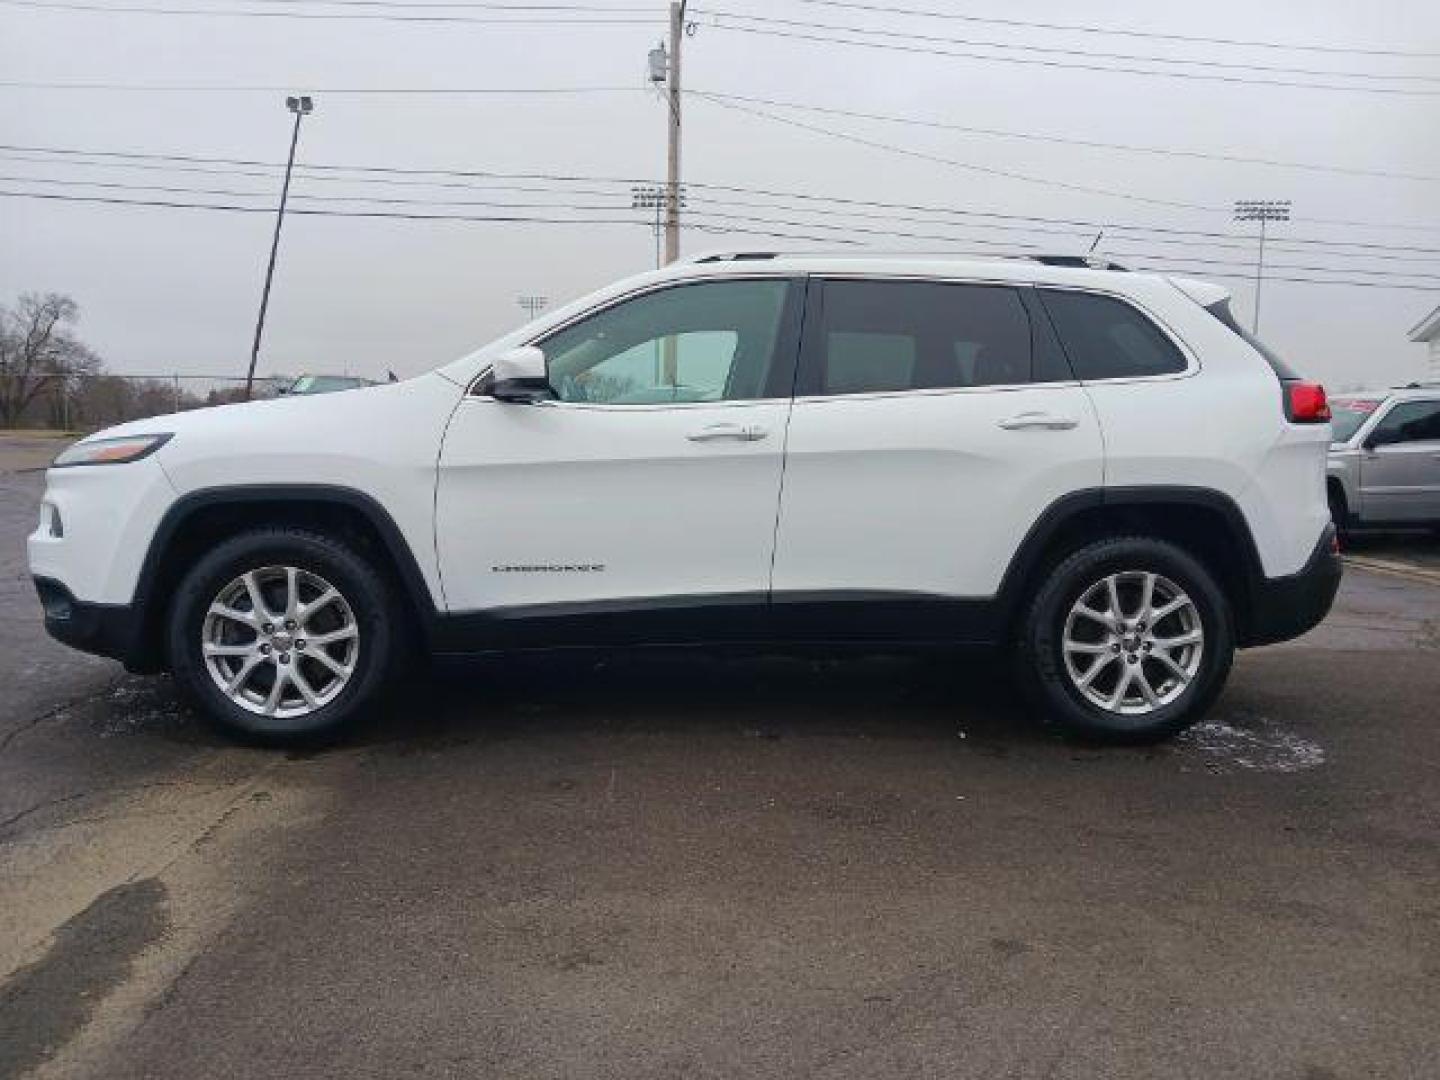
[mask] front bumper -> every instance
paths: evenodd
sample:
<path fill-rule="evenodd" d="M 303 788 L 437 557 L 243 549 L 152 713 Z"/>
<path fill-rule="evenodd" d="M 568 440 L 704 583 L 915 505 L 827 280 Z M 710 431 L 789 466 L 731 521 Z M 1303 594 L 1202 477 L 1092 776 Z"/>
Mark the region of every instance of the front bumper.
<path fill-rule="evenodd" d="M 1249 618 L 1240 642 L 1242 647 L 1271 644 L 1299 637 L 1320 623 L 1330 610 L 1342 576 L 1342 566 L 1333 523 L 1325 527 L 1318 543 L 1304 567 L 1295 574 L 1283 577 L 1262 579 L 1252 588 Z"/>
<path fill-rule="evenodd" d="M 119 660 L 132 670 L 150 670 L 143 647 L 142 621 L 132 605 L 113 605 L 89 603 L 76 600 L 64 584 L 51 578 L 36 576 L 34 581 L 44 612 L 44 622 L 47 632 L 58 641 L 79 650 Z"/>

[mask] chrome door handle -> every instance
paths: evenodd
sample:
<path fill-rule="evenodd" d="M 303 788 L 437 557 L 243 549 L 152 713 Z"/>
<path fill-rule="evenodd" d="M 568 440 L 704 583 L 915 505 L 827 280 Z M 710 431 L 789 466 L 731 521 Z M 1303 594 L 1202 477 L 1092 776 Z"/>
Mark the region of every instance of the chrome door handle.
<path fill-rule="evenodd" d="M 997 426 L 1006 430 L 1038 429 L 1051 430 L 1069 430 L 1078 426 L 1078 419 L 1042 412 L 1025 412 L 999 421 Z"/>
<path fill-rule="evenodd" d="M 766 438 L 768 434 L 767 430 L 759 426 L 728 423 L 718 423 L 687 434 L 687 438 L 694 442 L 704 442 L 720 440 L 755 441 Z"/>

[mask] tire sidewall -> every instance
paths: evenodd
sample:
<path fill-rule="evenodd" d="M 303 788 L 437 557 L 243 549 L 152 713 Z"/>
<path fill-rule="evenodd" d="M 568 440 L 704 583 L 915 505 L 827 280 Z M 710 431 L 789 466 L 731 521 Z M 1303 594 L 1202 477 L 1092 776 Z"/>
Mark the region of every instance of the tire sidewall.
<path fill-rule="evenodd" d="M 1141 538 L 1124 538 L 1093 543 L 1061 562 L 1035 596 L 1023 629 L 1022 652 L 1027 660 L 1026 683 L 1045 720 L 1081 736 L 1105 741 L 1148 742 L 1170 737 L 1200 718 L 1222 689 L 1233 658 L 1234 632 L 1230 605 L 1209 572 L 1189 554 L 1169 543 Z M 1072 606 L 1080 596 L 1109 574 L 1134 571 L 1153 572 L 1170 579 L 1194 601 L 1204 635 L 1204 647 L 1199 668 L 1185 691 L 1175 700 L 1143 716 L 1122 716 L 1105 710 L 1086 699 L 1067 673 L 1063 651 L 1064 625 Z"/>
<path fill-rule="evenodd" d="M 372 698 L 387 675 L 393 653 L 391 611 L 384 582 L 363 558 L 338 542 L 316 534 L 287 530 L 265 530 L 245 534 L 223 543 L 198 562 L 181 581 L 169 619 L 167 642 L 172 671 L 184 691 L 227 733 L 262 742 L 277 743 L 324 739 L 350 723 Z M 214 682 L 205 663 L 202 648 L 203 622 L 209 607 L 221 590 L 244 572 L 274 565 L 290 565 L 315 573 L 339 590 L 355 617 L 360 636 L 356 666 L 347 685 L 335 699 L 307 716 L 280 718 L 253 713 L 232 702 Z"/>

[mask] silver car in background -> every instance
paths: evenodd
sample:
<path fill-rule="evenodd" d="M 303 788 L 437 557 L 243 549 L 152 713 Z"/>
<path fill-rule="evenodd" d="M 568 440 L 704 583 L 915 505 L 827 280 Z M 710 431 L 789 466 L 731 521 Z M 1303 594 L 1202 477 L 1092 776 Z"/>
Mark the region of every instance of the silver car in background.
<path fill-rule="evenodd" d="M 1328 465 L 1327 487 L 1333 520 L 1341 531 L 1363 528 L 1431 527 L 1440 531 L 1440 383 L 1413 383 L 1404 387 L 1375 392 L 1339 395 L 1331 399 L 1333 436 Z"/>

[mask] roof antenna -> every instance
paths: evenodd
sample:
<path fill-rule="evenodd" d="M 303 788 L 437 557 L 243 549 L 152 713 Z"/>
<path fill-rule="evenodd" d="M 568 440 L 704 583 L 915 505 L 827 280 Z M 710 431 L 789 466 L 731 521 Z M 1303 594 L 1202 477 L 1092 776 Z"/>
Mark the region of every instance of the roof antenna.
<path fill-rule="evenodd" d="M 1103 236 L 1104 232 L 1103 227 L 1097 234 L 1088 251 L 1087 254 L 1093 254 L 1098 246 Z"/>

